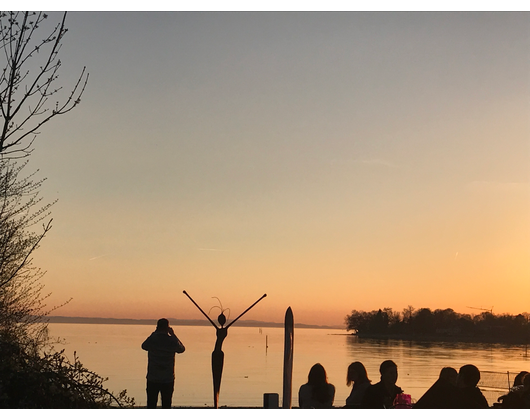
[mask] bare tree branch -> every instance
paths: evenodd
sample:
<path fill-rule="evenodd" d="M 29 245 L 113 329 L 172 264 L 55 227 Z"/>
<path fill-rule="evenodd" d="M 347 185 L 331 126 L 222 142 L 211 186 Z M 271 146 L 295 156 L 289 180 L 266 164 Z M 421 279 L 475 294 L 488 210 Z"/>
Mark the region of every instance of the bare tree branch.
<path fill-rule="evenodd" d="M 44 204 L 39 194 L 43 181 L 35 179 L 36 172 L 23 176 L 22 172 L 28 162 L 18 164 L 20 158 L 31 154 L 33 145 L 41 127 L 57 115 L 65 114 L 78 105 L 87 83 L 88 74 L 84 68 L 69 94 L 60 95 L 61 87 L 57 85 L 61 63 L 59 56 L 62 40 L 67 31 L 65 27 L 66 13 L 63 13 L 58 24 L 45 26 L 48 16 L 42 12 L 0 12 L 0 338 L 13 337 L 26 348 L 38 348 L 42 345 L 47 329 L 45 302 L 49 295 L 42 295 L 43 286 L 39 281 L 45 273 L 33 265 L 32 255 L 52 227 L 50 208 L 55 202 Z M 55 106 L 47 106 L 53 98 Z"/>
<path fill-rule="evenodd" d="M 0 17 L 0 48 L 3 52 L 5 63 L 0 71 L 0 155 L 9 155 L 17 158 L 30 156 L 32 147 L 41 127 L 55 117 L 69 112 L 79 104 L 87 84 L 89 75 L 84 68 L 67 97 L 56 101 L 54 106 L 47 106 L 50 100 L 61 91 L 61 87 L 56 86 L 61 65 L 59 54 L 62 40 L 67 31 L 65 27 L 66 11 L 62 17 L 61 22 L 46 33 L 42 41 L 32 44 L 47 17 L 44 12 L 1 12 Z"/>

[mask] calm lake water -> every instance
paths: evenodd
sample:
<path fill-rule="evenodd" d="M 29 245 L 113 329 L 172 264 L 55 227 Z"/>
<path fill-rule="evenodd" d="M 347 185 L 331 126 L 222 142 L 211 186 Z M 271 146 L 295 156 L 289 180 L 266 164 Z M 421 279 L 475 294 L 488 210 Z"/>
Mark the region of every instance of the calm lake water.
<path fill-rule="evenodd" d="M 298 388 L 307 381 L 307 375 L 312 365 L 318 362 L 326 368 L 329 382 L 336 386 L 335 407 L 343 406 L 350 390 L 345 383 L 347 366 L 354 361 L 361 361 L 366 367 L 373 384 L 379 380 L 378 367 L 383 360 L 392 359 L 397 363 L 399 372 L 398 384 L 414 399 L 418 400 L 437 378 L 441 368 L 445 366 L 459 367 L 469 363 L 474 364 L 483 372 L 511 372 L 510 381 L 514 382 L 512 372 L 530 371 L 530 360 L 523 346 L 468 343 L 424 343 L 395 340 L 358 339 L 342 330 L 318 329 L 295 329 L 293 383 L 293 406 L 298 406 Z M 105 384 L 114 394 L 125 388 L 135 400 L 137 406 L 146 406 L 145 379 L 148 354 L 140 348 L 141 344 L 155 327 L 144 325 L 50 324 L 50 335 L 66 340 L 64 344 L 56 345 L 57 351 L 64 348 L 70 361 L 75 351 L 85 367 L 109 379 Z M 225 361 L 219 402 L 221 406 L 262 407 L 264 393 L 277 393 L 282 396 L 284 330 L 279 328 L 238 327 L 233 325 L 223 345 Z M 215 341 L 215 329 L 210 326 L 175 326 L 174 331 L 186 347 L 186 352 L 176 356 L 174 406 L 213 407 L 211 365 L 211 354 Z M 484 393 L 491 405 L 501 393 L 492 391 Z M 507 374 L 497 376 L 500 385 L 508 387 Z"/>

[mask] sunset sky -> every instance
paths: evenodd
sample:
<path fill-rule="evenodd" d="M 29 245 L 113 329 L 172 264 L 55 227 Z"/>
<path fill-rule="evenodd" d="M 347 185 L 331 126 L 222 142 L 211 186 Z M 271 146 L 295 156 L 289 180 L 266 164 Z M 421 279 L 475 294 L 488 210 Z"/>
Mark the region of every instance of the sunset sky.
<path fill-rule="evenodd" d="M 530 13 L 390 12 L 287 13 L 283 12 L 69 12 L 61 56 L 61 83 L 67 91 L 85 65 L 91 77 L 79 108 L 43 127 L 29 164 L 47 179 L 42 192 L 47 201 L 59 200 L 53 208 L 53 228 L 35 255 L 34 263 L 48 271 L 43 280 L 51 305 L 74 299 L 53 314 L 68 316 L 199 319 L 203 317 L 182 292 L 186 290 L 207 312 L 220 299 L 233 318 L 263 295 L 269 295 L 243 318 L 280 322 L 291 305 L 296 322 L 340 326 L 352 309 L 452 308 L 460 313 L 479 313 L 470 306 L 511 313 L 530 312 L 530 61 Z"/>

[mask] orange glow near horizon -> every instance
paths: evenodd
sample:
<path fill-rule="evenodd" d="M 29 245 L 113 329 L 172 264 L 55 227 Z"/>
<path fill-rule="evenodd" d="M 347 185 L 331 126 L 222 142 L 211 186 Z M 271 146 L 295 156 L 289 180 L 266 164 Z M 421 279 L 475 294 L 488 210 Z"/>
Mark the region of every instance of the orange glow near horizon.
<path fill-rule="evenodd" d="M 476 314 L 470 307 L 493 308 L 494 313 L 530 312 L 530 218 L 528 13 L 247 13 L 142 13 L 69 12 L 63 54 L 67 86 L 70 69 L 87 67 L 91 77 L 80 106 L 39 135 L 28 169 L 39 168 L 46 179 L 42 193 L 45 200 L 59 199 L 52 209 L 54 227 L 35 254 L 35 264 L 48 272 L 44 278 L 50 306 L 74 299 L 53 314 L 88 317 L 201 319 L 202 315 L 181 292 L 185 289 L 206 310 L 217 304 L 214 295 L 236 315 L 265 293 L 269 295 L 244 318 L 280 322 L 291 305 L 297 323 L 340 326 L 352 309 L 371 311 L 388 306 L 399 312 L 408 305 Z"/>

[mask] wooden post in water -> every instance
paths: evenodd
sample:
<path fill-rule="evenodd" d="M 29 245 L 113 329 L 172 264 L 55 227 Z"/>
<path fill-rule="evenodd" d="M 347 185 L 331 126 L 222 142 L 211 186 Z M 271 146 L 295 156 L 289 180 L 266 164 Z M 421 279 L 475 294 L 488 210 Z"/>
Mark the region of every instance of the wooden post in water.
<path fill-rule="evenodd" d="M 293 348 L 294 336 L 294 322 L 293 313 L 290 306 L 286 312 L 285 317 L 284 330 L 285 328 L 284 351 L 283 387 L 283 395 L 282 408 L 286 409 L 290 409 L 292 405 L 292 384 L 293 362 L 293 354 L 294 346 Z"/>

